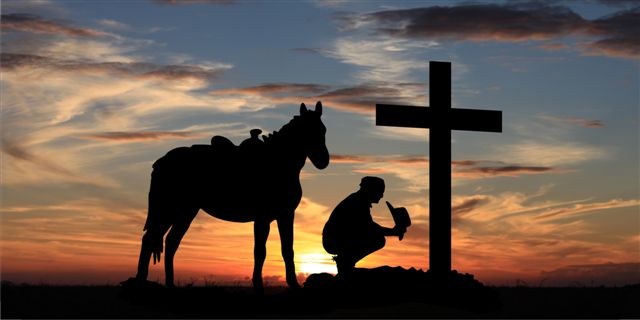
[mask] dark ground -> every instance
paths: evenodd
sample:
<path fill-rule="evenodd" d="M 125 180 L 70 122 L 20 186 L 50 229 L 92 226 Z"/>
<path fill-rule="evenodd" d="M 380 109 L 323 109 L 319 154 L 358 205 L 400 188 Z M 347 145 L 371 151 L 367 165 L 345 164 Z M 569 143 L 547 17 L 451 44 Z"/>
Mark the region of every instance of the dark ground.
<path fill-rule="evenodd" d="M 127 296 L 119 286 L 32 286 L 3 283 L 1 290 L 1 318 L 224 318 L 550 318 L 640 318 L 640 285 L 617 288 L 544 288 L 506 287 L 490 288 L 497 292 L 502 307 L 497 310 L 483 312 L 414 301 L 395 301 L 387 303 L 383 301 L 368 302 L 358 301 L 357 297 L 337 302 L 325 298 L 319 301 L 302 291 L 293 293 L 280 287 L 267 288 L 267 293 L 261 298 L 254 296 L 250 287 L 184 287 L 173 290 L 160 289 L 152 293 L 136 297 Z"/>
<path fill-rule="evenodd" d="M 357 268 L 338 277 L 326 273 L 309 275 L 302 289 L 290 290 L 280 287 L 271 287 L 262 295 L 255 295 L 251 287 L 191 286 L 168 289 L 155 282 L 143 281 L 132 278 L 116 286 L 40 286 L 19 285 L 3 282 L 1 289 L 1 318 L 550 318 L 640 318 L 640 285 L 617 288 L 567 288 L 487 287 L 470 275 L 452 271 L 441 273 L 396 267 L 383 266 L 371 269 Z"/>

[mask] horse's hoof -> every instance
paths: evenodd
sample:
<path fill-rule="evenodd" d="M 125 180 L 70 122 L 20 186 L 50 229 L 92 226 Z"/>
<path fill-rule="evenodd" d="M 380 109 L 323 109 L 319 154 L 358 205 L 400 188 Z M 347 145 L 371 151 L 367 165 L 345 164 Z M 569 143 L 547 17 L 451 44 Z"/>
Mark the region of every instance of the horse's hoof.
<path fill-rule="evenodd" d="M 301 289 L 302 288 L 297 282 L 294 284 L 290 284 L 288 285 L 288 289 L 291 291 L 296 291 Z"/>
<path fill-rule="evenodd" d="M 264 296 L 265 291 L 263 286 L 254 286 L 254 294 L 257 296 Z"/>
<path fill-rule="evenodd" d="M 139 289 L 158 288 L 162 288 L 164 287 L 160 284 L 156 282 L 145 280 L 140 279 L 133 277 L 130 278 L 124 281 L 120 282 L 121 286 L 126 289 Z"/>

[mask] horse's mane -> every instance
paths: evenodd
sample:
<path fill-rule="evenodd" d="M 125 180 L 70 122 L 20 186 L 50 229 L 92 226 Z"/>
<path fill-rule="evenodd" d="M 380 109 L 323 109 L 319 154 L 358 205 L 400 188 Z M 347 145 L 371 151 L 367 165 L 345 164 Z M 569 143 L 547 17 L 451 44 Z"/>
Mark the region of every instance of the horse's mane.
<path fill-rule="evenodd" d="M 266 144 L 270 144 L 275 143 L 288 138 L 297 131 L 300 123 L 300 116 L 296 115 L 287 123 L 281 127 L 279 131 L 275 130 L 267 136 L 263 136 L 263 139 Z"/>

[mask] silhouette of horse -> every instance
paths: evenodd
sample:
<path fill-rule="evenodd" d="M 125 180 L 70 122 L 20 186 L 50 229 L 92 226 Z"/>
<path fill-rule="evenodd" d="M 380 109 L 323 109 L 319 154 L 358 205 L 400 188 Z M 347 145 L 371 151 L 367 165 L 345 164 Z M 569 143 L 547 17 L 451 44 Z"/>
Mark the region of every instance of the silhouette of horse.
<path fill-rule="evenodd" d="M 329 154 L 325 144 L 326 129 L 321 120 L 322 104 L 318 101 L 314 111 L 308 110 L 303 102 L 300 107 L 300 115 L 295 117 L 278 132 L 264 136 L 262 141 L 258 139 L 259 130 L 252 130 L 251 137 L 237 147 L 225 137 L 217 136 L 211 139 L 211 145 L 197 145 L 173 149 L 154 163 L 149 194 L 148 213 L 144 229 L 136 279 L 147 280 L 150 259 L 153 254 L 154 263 L 159 262 L 163 247 L 163 236 L 169 231 L 166 238 L 165 267 L 166 286 L 170 287 L 174 285 L 173 259 L 181 240 L 200 209 L 215 217 L 232 222 L 254 222 L 254 259 L 253 286 L 257 293 L 263 293 L 262 269 L 266 254 L 266 243 L 272 221 L 276 219 L 280 235 L 282 255 L 285 263 L 287 285 L 292 288 L 298 288 L 294 264 L 293 235 L 294 214 L 302 196 L 302 192 L 299 175 L 308 157 L 316 168 L 323 169 L 329 165 Z"/>

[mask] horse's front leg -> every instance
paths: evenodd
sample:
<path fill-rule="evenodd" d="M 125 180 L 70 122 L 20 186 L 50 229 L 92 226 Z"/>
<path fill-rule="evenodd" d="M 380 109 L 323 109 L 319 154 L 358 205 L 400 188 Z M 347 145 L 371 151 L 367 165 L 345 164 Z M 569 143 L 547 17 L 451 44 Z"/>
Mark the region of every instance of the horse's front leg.
<path fill-rule="evenodd" d="M 252 281 L 256 294 L 264 294 L 264 289 L 262 277 L 262 270 L 263 266 L 266 256 L 266 243 L 270 230 L 270 224 L 268 221 L 264 221 L 256 220 L 254 224 L 254 264 L 253 277 Z"/>
<path fill-rule="evenodd" d="M 289 287 L 293 289 L 301 288 L 297 281 L 294 260 L 293 240 L 294 236 L 293 228 L 294 226 L 294 212 L 291 213 L 282 217 L 277 220 L 281 243 L 281 251 L 285 263 L 286 275 L 286 280 Z"/>

